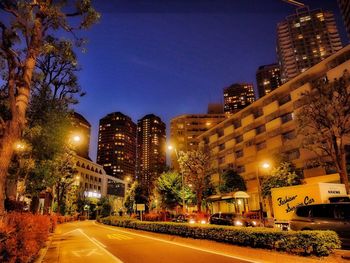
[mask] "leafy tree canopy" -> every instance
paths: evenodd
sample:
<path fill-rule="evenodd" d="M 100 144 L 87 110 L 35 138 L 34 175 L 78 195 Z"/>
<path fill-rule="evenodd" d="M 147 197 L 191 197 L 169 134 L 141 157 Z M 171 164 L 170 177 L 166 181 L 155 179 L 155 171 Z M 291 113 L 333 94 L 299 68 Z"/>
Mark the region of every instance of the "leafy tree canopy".
<path fill-rule="evenodd" d="M 232 170 L 229 170 L 225 172 L 222 174 L 221 180 L 222 178 L 222 183 L 220 184 L 219 189 L 221 193 L 227 193 L 239 191 L 246 191 L 247 189 L 244 180 L 236 171 Z"/>
<path fill-rule="evenodd" d="M 302 180 L 302 178 L 301 174 L 298 174 L 294 168 L 291 163 L 286 162 L 282 162 L 278 167 L 272 169 L 271 174 L 263 180 L 261 187 L 262 189 L 262 195 L 263 197 L 267 197 L 271 196 L 271 189 L 274 188 L 284 187 L 289 186 L 298 185 L 302 183 L 301 178 Z"/>

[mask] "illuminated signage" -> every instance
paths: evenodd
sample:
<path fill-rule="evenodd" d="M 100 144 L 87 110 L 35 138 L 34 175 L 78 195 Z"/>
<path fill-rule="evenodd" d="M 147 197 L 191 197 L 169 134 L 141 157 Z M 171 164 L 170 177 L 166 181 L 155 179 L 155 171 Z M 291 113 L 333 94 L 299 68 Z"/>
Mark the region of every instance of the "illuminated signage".
<path fill-rule="evenodd" d="M 101 193 L 88 191 L 85 191 L 84 194 L 85 197 L 88 197 L 101 198 Z"/>

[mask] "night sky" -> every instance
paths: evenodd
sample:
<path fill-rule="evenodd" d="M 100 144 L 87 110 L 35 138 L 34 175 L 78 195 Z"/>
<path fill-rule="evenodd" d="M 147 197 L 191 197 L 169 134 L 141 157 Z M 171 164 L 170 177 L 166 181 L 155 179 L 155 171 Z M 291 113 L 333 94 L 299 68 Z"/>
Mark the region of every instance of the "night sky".
<path fill-rule="evenodd" d="M 208 102 L 223 102 L 222 88 L 236 82 L 253 82 L 256 87 L 255 72 L 260 65 L 274 63 L 276 59 L 276 24 L 294 11 L 294 7 L 279 0 L 244 0 L 102 0 L 96 0 L 95 6 L 102 15 L 101 21 L 83 35 L 89 40 L 86 53 L 79 54 L 79 62 L 83 68 L 80 74 L 80 83 L 87 94 L 75 108 L 79 112 L 85 116 L 92 126 L 92 133 L 90 151 L 91 158 L 95 161 L 99 119 L 112 112 L 119 111 L 129 116 L 136 122 L 146 114 L 153 113 L 161 117 L 168 127 L 171 118 L 186 113 L 206 113 Z M 335 12 L 338 27 L 344 44 L 348 43 L 336 0 L 304 1 L 312 8 L 320 7 Z"/>

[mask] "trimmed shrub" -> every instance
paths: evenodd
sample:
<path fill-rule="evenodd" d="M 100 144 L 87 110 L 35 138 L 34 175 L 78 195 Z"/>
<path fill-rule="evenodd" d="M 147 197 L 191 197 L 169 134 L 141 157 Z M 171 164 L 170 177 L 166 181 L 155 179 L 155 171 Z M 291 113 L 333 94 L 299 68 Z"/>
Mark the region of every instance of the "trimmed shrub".
<path fill-rule="evenodd" d="M 160 221 L 162 219 L 162 215 L 157 213 L 147 213 L 149 214 L 145 214 L 143 217 L 144 220 L 147 221 Z"/>
<path fill-rule="evenodd" d="M 199 239 L 205 239 L 229 243 L 242 246 L 247 246 L 255 248 L 263 248 L 283 251 L 294 254 L 326 256 L 333 252 L 335 249 L 340 248 L 340 241 L 337 235 L 334 231 L 282 231 L 278 229 L 264 228 L 255 228 L 209 225 L 194 225 L 182 223 L 160 222 L 143 222 L 132 219 L 123 219 L 119 217 L 109 217 L 100 219 L 100 222 L 115 226 L 135 229 L 153 232 L 168 234 Z"/>
<path fill-rule="evenodd" d="M 48 238 L 49 232 L 54 230 L 54 218 L 51 222 L 50 216 L 39 215 L 35 215 L 28 213 L 20 213 L 14 212 L 6 215 L 5 219 L 0 223 L 0 262 L 17 262 L 24 263 L 33 261 L 37 254 L 40 248 L 44 246 Z"/>

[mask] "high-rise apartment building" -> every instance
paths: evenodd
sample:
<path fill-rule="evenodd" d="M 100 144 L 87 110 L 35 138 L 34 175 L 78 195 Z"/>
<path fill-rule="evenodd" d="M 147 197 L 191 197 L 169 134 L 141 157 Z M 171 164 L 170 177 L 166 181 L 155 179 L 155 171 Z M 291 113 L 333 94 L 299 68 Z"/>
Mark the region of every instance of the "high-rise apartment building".
<path fill-rule="evenodd" d="M 280 86 L 282 83 L 280 75 L 280 68 L 278 64 L 270 64 L 268 65 L 264 65 L 259 67 L 256 73 L 257 86 L 258 94 L 259 98 L 260 98 L 269 93 L 273 90 Z"/>
<path fill-rule="evenodd" d="M 128 176 L 132 178 L 135 178 L 136 155 L 136 124 L 127 116 L 120 112 L 115 112 L 109 114 L 100 120 L 99 125 L 98 147 L 97 156 L 97 163 L 102 165 L 107 174 L 120 179 L 124 179 Z"/>
<path fill-rule="evenodd" d="M 333 167 L 315 166 L 319 157 L 313 152 L 302 147 L 302 135 L 298 135 L 296 116 L 298 110 L 303 104 L 303 93 L 311 89 L 315 83 L 326 79 L 333 81 L 343 75 L 345 70 L 350 71 L 350 45 L 344 48 L 320 62 L 250 105 L 244 109 L 231 116 L 197 137 L 200 147 L 206 147 L 211 152 L 211 181 L 216 185 L 220 185 L 221 175 L 224 171 L 232 169 L 236 170 L 246 182 L 247 192 L 250 197 L 248 201 L 250 210 L 259 210 L 259 185 L 257 181 L 257 176 L 266 176 L 270 174 L 258 170 L 261 163 L 267 161 L 272 163 L 275 156 L 283 156 L 297 167 L 303 171 L 305 183 L 339 182 L 339 175 L 334 173 Z M 217 195 L 212 197 L 212 213 L 220 212 L 235 212 L 235 202 L 233 195 Z M 232 203 L 227 202 L 231 197 Z M 346 143 L 350 143 L 349 139 Z"/>
<path fill-rule="evenodd" d="M 348 37 L 350 41 L 350 0 L 338 0 L 339 5 L 342 15 L 346 29 L 348 36 Z"/>
<path fill-rule="evenodd" d="M 158 177 L 164 170 L 166 163 L 166 126 L 164 122 L 157 116 L 153 114 L 149 114 L 138 120 L 137 127 L 137 179 L 141 184 L 147 192 L 146 194 L 150 194 L 153 188 L 155 181 Z"/>
<path fill-rule="evenodd" d="M 187 114 L 178 116 L 172 119 L 170 123 L 170 142 L 176 150 L 177 152 L 184 151 L 184 152 L 194 150 L 198 147 L 198 143 L 196 139 L 199 135 L 213 127 L 224 120 L 225 120 L 226 115 L 222 113 L 223 114 Z M 171 152 L 171 162 L 174 168 L 178 168 L 178 165 L 175 152 Z"/>
<path fill-rule="evenodd" d="M 249 105 L 255 101 L 254 88 L 252 83 L 236 83 L 224 89 L 224 110 L 225 114 L 229 115 L 234 113 L 244 108 Z"/>
<path fill-rule="evenodd" d="M 330 12 L 319 9 L 311 10 L 307 7 L 297 8 L 295 14 L 289 16 L 277 25 L 277 53 L 279 62 L 281 69 L 281 75 L 283 83 L 293 78 L 342 48 L 342 44 L 338 32 L 333 14 Z"/>
<path fill-rule="evenodd" d="M 74 149 L 77 154 L 78 155 L 82 157 L 90 160 L 89 153 L 90 136 L 91 132 L 91 126 L 89 122 L 80 114 L 74 111 L 71 118 L 73 127 L 71 132 L 71 136 L 79 138 L 79 142 L 75 143 L 74 144 Z"/>

